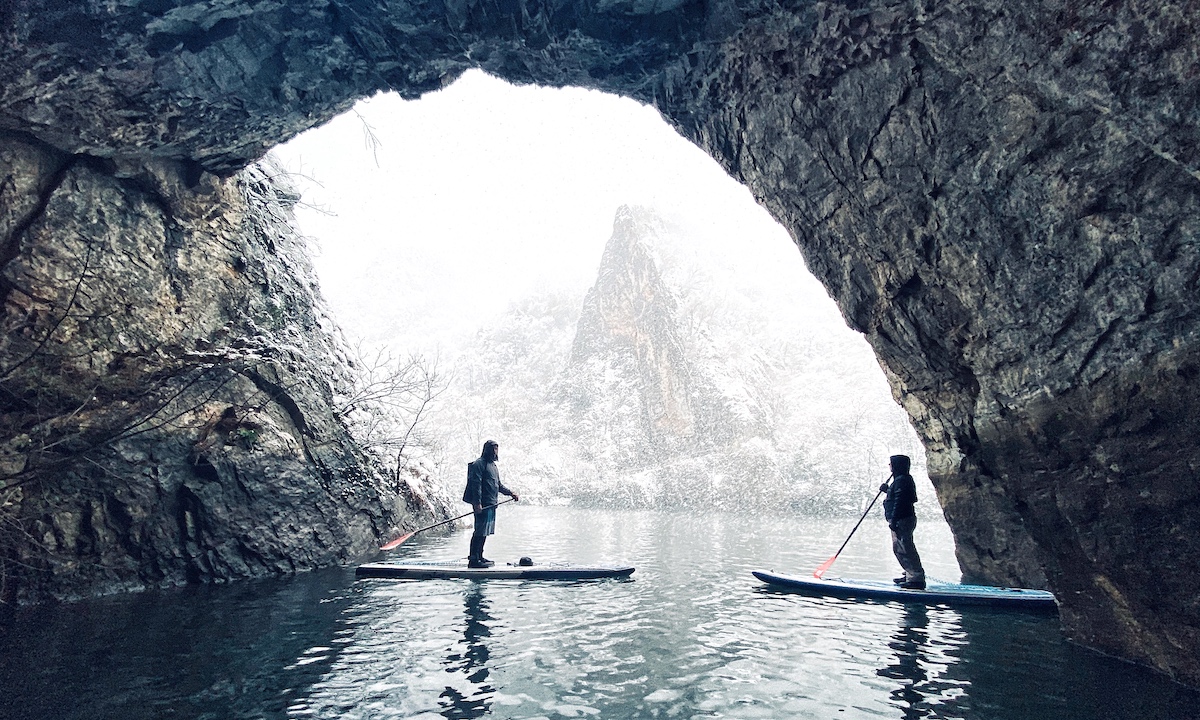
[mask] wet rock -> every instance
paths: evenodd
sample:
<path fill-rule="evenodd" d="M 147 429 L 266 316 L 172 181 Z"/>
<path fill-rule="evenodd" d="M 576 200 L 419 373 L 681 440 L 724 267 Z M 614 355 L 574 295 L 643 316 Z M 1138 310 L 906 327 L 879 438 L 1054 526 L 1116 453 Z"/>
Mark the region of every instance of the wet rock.
<path fill-rule="evenodd" d="M 436 508 L 409 501 L 425 492 L 395 485 L 353 444 L 335 407 L 333 394 L 348 372 L 339 340 L 321 327 L 328 324 L 302 241 L 289 222 L 294 195 L 278 189 L 270 164 L 255 164 L 227 181 L 206 173 L 190 179 L 187 168 L 170 162 L 124 165 L 65 155 L 36 143 L 8 137 L 0 154 L 14 193 L 6 223 L 4 334 L 1 338 L 5 485 L 2 532 L 4 589 L 9 599 L 67 598 L 152 585 L 215 581 L 291 572 L 348 561 L 374 548 L 380 535 Z"/>

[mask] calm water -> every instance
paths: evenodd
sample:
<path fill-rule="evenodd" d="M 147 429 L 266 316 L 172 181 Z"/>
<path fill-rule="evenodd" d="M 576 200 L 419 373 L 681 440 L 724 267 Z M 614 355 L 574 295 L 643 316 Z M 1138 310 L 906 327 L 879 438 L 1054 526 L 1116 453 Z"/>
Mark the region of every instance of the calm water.
<path fill-rule="evenodd" d="M 151 592 L 8 614 L 0 628 L 0 718 L 696 718 L 1106 718 L 1200 719 L 1200 695 L 1143 670 L 1065 644 L 1055 615 L 814 599 L 767 590 L 750 575 L 750 569 L 808 572 L 835 551 L 854 520 L 805 520 L 752 516 L 693 517 L 683 514 L 505 506 L 486 554 L 502 562 L 526 554 L 543 561 L 628 562 L 639 567 L 632 579 L 569 583 L 354 580 L 352 569 L 336 569 L 284 580 Z M 882 520 L 867 521 L 829 574 L 888 579 L 896 573 Z M 946 526 L 927 523 L 917 535 L 930 575 L 958 579 Z M 465 557 L 467 532 L 416 538 L 394 555 L 415 561 Z"/>

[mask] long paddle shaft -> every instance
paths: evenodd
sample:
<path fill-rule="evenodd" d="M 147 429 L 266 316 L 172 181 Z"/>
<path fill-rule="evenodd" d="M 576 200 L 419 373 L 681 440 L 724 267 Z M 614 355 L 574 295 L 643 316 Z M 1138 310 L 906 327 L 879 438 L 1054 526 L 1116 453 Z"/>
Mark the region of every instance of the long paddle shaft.
<path fill-rule="evenodd" d="M 834 555 L 819 566 L 813 573 L 814 577 L 820 579 L 824 573 L 828 570 L 849 542 L 853 535 L 884 491 L 882 487 L 865 510 L 863 514 L 839 549 Z M 893 479 L 890 475 L 888 480 Z"/>
<path fill-rule="evenodd" d="M 386 551 L 394 549 L 416 534 L 428 530 L 459 520 L 474 514 L 473 511 L 413 531 L 397 538 L 380 547 L 380 550 Z M 514 497 L 482 508 L 480 509 L 484 510 L 497 507 L 500 505 L 513 501 Z"/>

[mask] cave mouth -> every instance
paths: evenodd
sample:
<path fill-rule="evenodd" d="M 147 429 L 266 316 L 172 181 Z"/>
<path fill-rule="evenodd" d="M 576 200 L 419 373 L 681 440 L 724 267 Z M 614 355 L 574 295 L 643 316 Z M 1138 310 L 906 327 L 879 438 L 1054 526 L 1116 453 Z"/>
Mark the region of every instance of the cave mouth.
<path fill-rule="evenodd" d="M 944 512 L 954 526 L 964 568 L 997 585 L 1048 586 L 1061 597 L 1065 623 L 1080 642 L 1198 682 L 1197 576 L 1179 572 L 1199 555 L 1195 444 L 1178 443 L 1175 429 L 1200 425 L 1195 383 L 1199 210 L 1195 44 L 1197 12 L 1160 12 L 1141 3 L 1023 4 L 968 3 L 943 14 L 921 4 L 688 2 L 522 3 L 60 3 L 32 0 L 0 5 L 0 127 L 4 129 L 0 194 L 14 212 L 0 212 L 7 290 L 22 288 L 7 334 L 9 358 L 28 357 L 60 322 L 47 309 L 72 291 L 58 260 L 88 258 L 93 237 L 139 261 L 82 266 L 111 282 L 88 289 L 98 327 L 55 357 L 85 380 L 50 389 L 69 431 L 106 368 L 122 371 L 114 393 L 139 385 L 134 360 L 157 372 L 160 358 L 141 350 L 172 337 L 189 353 L 220 331 L 279 350 L 278 374 L 295 373 L 304 350 L 322 356 L 314 333 L 295 333 L 296 347 L 275 347 L 260 329 L 312 317 L 285 317 L 281 294 L 307 309 L 305 282 L 289 276 L 274 242 L 288 234 L 264 219 L 289 201 L 266 186 L 256 160 L 272 147 L 385 87 L 413 99 L 444 87 L 468 68 L 479 67 L 516 82 L 603 88 L 652 104 L 747 187 L 790 231 L 852 328 L 865 333 L 923 439 Z M 298 463 L 294 469 L 332 501 L 356 547 L 367 547 L 390 516 L 387 497 L 341 505 L 330 484 L 337 479 Z M 278 439 L 307 415 L 311 452 L 345 445 L 316 395 L 296 408 L 274 408 L 263 440 Z M 132 303 L 127 269 L 146 265 L 144 279 L 158 283 Z M 39 386 L 43 368 L 22 361 L 19 393 Z M 242 378 L 237 392 L 259 392 L 281 378 Z M 128 308 L 164 310 L 147 325 Z M 92 339 L 110 355 L 90 369 Z M 336 560 L 331 551 L 300 563 L 307 567 Z M 41 404 L 26 419 L 45 429 Z M 292 378 L 318 382 L 315 366 Z M 330 454 L 317 467 L 344 466 Z"/>
<path fill-rule="evenodd" d="M 580 313 L 589 291 L 596 292 L 623 217 L 640 229 L 643 212 L 663 222 L 645 226 L 657 270 L 673 296 L 676 325 L 642 332 L 683 333 L 703 322 L 727 371 L 742 372 L 749 356 L 728 349 L 758 343 L 769 364 L 798 368 L 794 355 L 810 354 L 814 368 L 782 392 L 788 418 L 767 434 L 803 438 L 802 442 L 778 443 L 764 461 L 778 465 L 776 486 L 759 487 L 754 510 L 773 509 L 799 486 L 806 511 L 850 517 L 861 513 L 886 472 L 889 454 L 910 454 L 915 460 L 929 540 L 954 548 L 924 466 L 924 451 L 905 412 L 896 404 L 868 343 L 848 327 L 824 288 L 809 272 L 788 233 L 708 155 L 678 134 L 654 109 L 632 100 L 592 90 L 513 85 L 479 71 L 469 71 L 452 85 L 415 101 L 384 93 L 359 102 L 353 109 L 271 151 L 285 181 L 296 184 L 303 198 L 295 208 L 301 231 L 311 238 L 322 292 L 352 344 L 370 354 L 437 359 L 442 376 L 455 378 L 423 425 L 430 447 L 408 447 L 417 456 L 470 460 L 478 451 L 478 427 L 466 432 L 462 409 L 485 397 L 505 410 L 483 410 L 492 428 L 508 427 L 506 466 L 516 477 L 539 477 L 533 468 L 556 465 L 543 446 L 571 440 L 537 425 L 555 410 L 508 396 L 529 391 L 503 377 L 562 376 L 545 367 L 570 362 L 572 343 L 579 347 Z M 485 368 L 474 354 L 480 338 L 519 350 Z M 544 476 L 530 496 L 560 502 L 564 478 Z M 457 462 L 436 468 L 449 497 L 460 482 Z M 835 448 L 836 461 L 800 460 L 804 445 Z M 743 458 L 746 445 L 763 441 L 751 431 L 724 449 Z M 821 393 L 818 373 L 832 373 L 833 383 Z M 755 313 L 741 324 L 725 316 L 741 311 Z M 737 487 L 738 477 L 724 477 L 715 482 Z M 698 354 L 694 338 L 683 344 Z"/>

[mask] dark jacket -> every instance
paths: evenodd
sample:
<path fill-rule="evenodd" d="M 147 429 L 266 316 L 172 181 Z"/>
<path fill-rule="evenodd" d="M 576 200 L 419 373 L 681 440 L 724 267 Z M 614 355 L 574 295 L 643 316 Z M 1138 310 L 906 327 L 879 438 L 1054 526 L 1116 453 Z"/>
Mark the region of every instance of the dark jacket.
<path fill-rule="evenodd" d="M 488 461 L 481 457 L 468 464 L 467 481 L 463 497 L 464 502 L 473 504 L 477 503 L 484 507 L 497 504 L 500 492 L 511 497 L 513 493 L 500 482 L 500 476 L 496 463 Z"/>
<path fill-rule="evenodd" d="M 895 521 L 915 516 L 914 506 L 917 501 L 915 482 L 911 475 L 905 473 L 895 476 L 889 488 L 883 504 L 885 518 L 889 524 Z"/>

